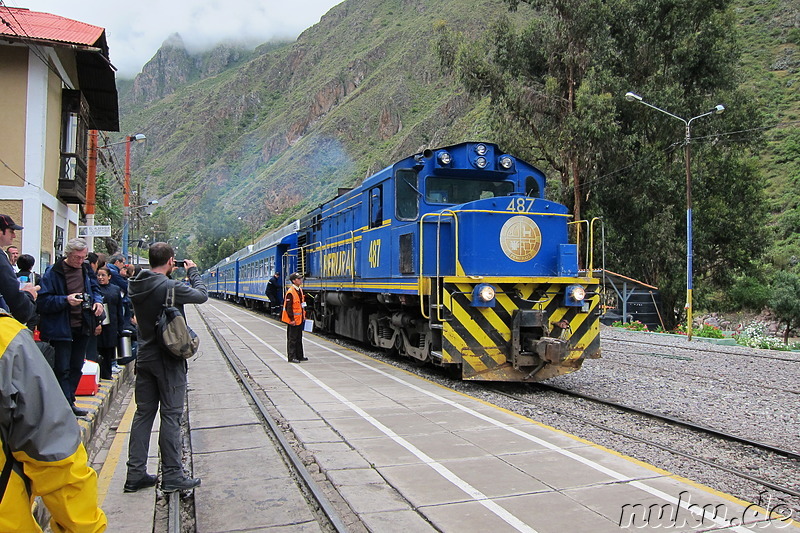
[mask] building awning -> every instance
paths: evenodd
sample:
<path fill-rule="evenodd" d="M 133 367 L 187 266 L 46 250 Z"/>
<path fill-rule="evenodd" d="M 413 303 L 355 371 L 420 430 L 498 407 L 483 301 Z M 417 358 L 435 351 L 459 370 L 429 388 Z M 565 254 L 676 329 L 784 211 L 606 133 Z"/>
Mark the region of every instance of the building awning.
<path fill-rule="evenodd" d="M 0 40 L 34 45 L 67 48 L 75 51 L 79 86 L 74 88 L 81 91 L 89 107 L 90 128 L 106 131 L 119 131 L 119 117 L 118 96 L 115 77 L 115 69 L 109 59 L 109 52 L 104 28 L 47 13 L 35 12 L 28 9 L 0 5 Z"/>

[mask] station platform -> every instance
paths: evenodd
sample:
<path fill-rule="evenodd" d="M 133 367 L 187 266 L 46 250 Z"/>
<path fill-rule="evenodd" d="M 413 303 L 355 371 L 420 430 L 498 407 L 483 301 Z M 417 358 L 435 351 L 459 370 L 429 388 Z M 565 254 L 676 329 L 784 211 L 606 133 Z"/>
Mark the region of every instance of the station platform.
<path fill-rule="evenodd" d="M 196 531 L 318 531 L 313 506 L 306 502 L 239 387 L 210 332 L 201 326 L 203 319 L 246 368 L 250 379 L 262 390 L 305 453 L 345 502 L 353 514 L 345 518 L 351 531 L 402 532 L 608 532 L 654 530 L 689 531 L 798 531 L 797 524 L 767 514 L 766 510 L 514 413 L 438 385 L 311 334 L 303 335 L 307 362 L 292 364 L 285 360 L 285 326 L 271 319 L 216 300 L 199 306 L 187 306 L 189 321 L 201 337 L 201 351 L 189 364 L 189 417 L 193 474 L 204 481 L 195 491 Z M 155 489 L 123 494 L 127 434 L 133 407 L 127 409 L 100 475 L 102 506 L 109 518 L 109 531 L 153 531 L 145 517 L 154 515 Z M 151 444 L 152 473 L 157 465 L 156 432 Z"/>

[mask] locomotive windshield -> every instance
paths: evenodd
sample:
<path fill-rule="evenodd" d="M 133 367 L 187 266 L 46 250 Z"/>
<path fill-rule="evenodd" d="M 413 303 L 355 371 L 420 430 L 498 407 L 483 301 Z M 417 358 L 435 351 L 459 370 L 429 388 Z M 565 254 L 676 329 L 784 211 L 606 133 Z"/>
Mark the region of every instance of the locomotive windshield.
<path fill-rule="evenodd" d="M 425 195 L 426 201 L 431 204 L 461 204 L 481 199 L 510 195 L 514 190 L 514 183 L 509 181 L 480 180 L 431 176 L 426 180 Z"/>

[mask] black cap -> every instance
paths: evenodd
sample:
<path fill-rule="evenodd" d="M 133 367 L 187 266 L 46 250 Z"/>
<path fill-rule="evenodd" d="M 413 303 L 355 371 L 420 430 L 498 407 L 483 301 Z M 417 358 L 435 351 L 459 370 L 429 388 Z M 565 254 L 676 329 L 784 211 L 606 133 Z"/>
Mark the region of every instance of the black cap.
<path fill-rule="evenodd" d="M 299 272 L 295 272 L 289 275 L 289 280 L 292 281 L 296 280 L 297 279 L 301 279 L 303 278 L 302 274 L 298 273 Z"/>
<path fill-rule="evenodd" d="M 10 216 L 6 215 L 0 215 L 0 231 L 3 231 L 7 229 L 20 230 L 24 228 L 16 224 Z"/>

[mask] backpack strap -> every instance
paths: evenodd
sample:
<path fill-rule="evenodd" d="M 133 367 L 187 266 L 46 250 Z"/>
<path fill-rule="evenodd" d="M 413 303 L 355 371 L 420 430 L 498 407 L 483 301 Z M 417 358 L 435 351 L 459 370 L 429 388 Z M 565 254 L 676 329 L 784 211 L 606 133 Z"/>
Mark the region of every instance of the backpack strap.
<path fill-rule="evenodd" d="M 166 295 L 165 306 L 170 307 L 174 306 L 174 286 L 171 286 L 168 290 Z"/>

